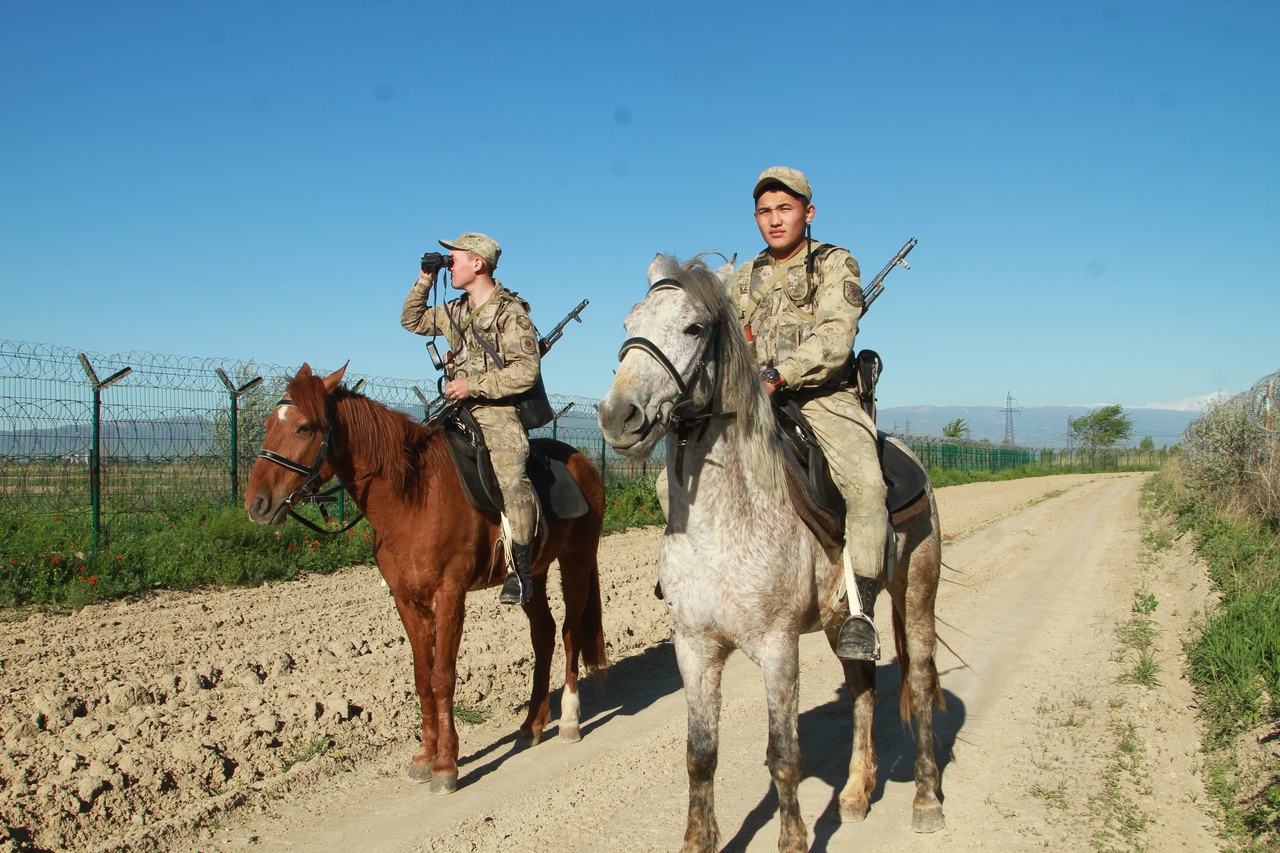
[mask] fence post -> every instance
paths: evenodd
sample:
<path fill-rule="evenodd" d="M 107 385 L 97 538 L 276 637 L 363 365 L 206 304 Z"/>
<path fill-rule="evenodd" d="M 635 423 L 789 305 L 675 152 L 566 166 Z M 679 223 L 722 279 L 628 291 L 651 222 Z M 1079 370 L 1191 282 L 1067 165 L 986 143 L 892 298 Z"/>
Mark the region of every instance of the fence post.
<path fill-rule="evenodd" d="M 231 506 L 235 506 L 239 499 L 238 464 L 238 401 L 239 397 L 255 387 L 261 384 L 263 380 L 261 376 L 256 377 L 237 389 L 222 368 L 216 368 L 215 373 L 227 389 L 230 396 L 230 468 L 231 490 Z"/>
<path fill-rule="evenodd" d="M 92 389 L 92 442 L 90 454 L 90 480 L 92 531 L 92 553 L 95 557 L 98 550 L 100 534 L 101 488 L 100 419 L 101 401 L 101 391 L 131 373 L 132 367 L 124 367 L 103 381 L 99 380 L 86 354 L 82 352 L 79 356 L 79 360 L 89 379 Z"/>
<path fill-rule="evenodd" d="M 606 449 L 606 442 L 602 433 L 600 448 L 600 464 L 599 466 L 602 477 L 605 471 Z"/>

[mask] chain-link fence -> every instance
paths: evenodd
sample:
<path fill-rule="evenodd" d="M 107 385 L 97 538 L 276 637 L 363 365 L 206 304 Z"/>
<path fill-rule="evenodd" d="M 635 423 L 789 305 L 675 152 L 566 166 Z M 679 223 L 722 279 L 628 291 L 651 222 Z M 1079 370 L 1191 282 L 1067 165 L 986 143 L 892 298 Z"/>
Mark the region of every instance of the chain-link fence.
<path fill-rule="evenodd" d="M 159 511 L 181 504 L 234 505 L 241 501 L 243 485 L 264 437 L 264 421 L 295 368 L 233 359 L 205 359 L 140 352 L 103 354 L 41 344 L 0 341 L 0 514 L 92 514 L 96 533 L 100 518 Z M 1037 463 L 1066 470 L 1084 466 L 1116 470 L 1158 466 L 1159 460 L 1126 452 L 1053 451 L 914 435 L 900 435 L 929 468 L 994 471 Z M 596 399 L 551 394 L 556 420 L 533 433 L 533 437 L 553 437 L 576 447 L 596 463 L 608 478 L 653 475 L 662 464 L 660 457 L 636 463 L 619 456 L 606 444 L 598 426 Z M 345 382 L 378 402 L 420 419 L 437 395 L 434 378 L 398 379 L 348 372 Z M 1250 405 L 1270 418 L 1270 390 L 1252 396 Z"/>

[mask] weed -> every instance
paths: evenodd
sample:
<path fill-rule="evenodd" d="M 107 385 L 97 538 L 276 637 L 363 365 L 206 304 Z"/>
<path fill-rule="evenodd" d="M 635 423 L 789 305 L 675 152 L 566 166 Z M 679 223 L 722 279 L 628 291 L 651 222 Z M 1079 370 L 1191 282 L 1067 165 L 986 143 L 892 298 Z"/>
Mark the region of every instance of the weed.
<path fill-rule="evenodd" d="M 1047 807 L 1066 810 L 1067 803 L 1066 783 L 1064 779 L 1051 789 L 1038 783 L 1032 786 L 1030 790 L 1031 795 L 1043 801 Z"/>
<path fill-rule="evenodd" d="M 463 723 L 470 725 L 478 725 L 484 723 L 488 718 L 486 714 L 480 710 L 460 701 L 455 701 L 453 712 L 454 718 Z"/>
<path fill-rule="evenodd" d="M 334 739 L 324 734 L 309 741 L 299 743 L 282 763 L 282 771 L 287 771 L 295 765 L 305 762 L 318 755 L 323 755 L 334 748 Z"/>
<path fill-rule="evenodd" d="M 1141 615 L 1149 615 L 1155 611 L 1158 606 L 1158 602 L 1154 594 L 1135 591 L 1135 600 L 1132 606 L 1132 612 Z"/>

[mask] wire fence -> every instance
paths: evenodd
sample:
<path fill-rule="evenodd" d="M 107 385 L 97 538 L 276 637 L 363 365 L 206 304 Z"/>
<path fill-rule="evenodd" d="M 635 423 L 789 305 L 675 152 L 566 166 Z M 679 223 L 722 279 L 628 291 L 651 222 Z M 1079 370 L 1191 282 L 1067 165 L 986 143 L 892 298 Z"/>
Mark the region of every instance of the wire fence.
<path fill-rule="evenodd" d="M 235 505 L 243 498 L 243 486 L 265 436 L 264 422 L 294 369 L 250 360 L 207 359 L 142 352 L 90 353 L 57 346 L 0 340 L 0 515 L 92 513 L 95 535 L 101 518 L 161 511 L 180 504 Z M 1042 450 L 922 436 L 900 435 L 929 468 L 995 471 L 1025 465 L 1046 465 L 1067 470 L 1084 466 L 1116 470 L 1159 466 L 1158 454 Z M 598 399 L 550 394 L 557 419 L 531 435 L 561 439 L 589 456 L 608 478 L 653 475 L 663 463 L 660 458 L 637 462 L 620 457 L 606 444 L 597 422 Z M 383 404 L 421 420 L 436 394 L 435 379 L 399 379 L 348 372 L 345 382 Z M 1269 390 L 1259 406 L 1270 412 Z"/>
<path fill-rule="evenodd" d="M 1182 458 L 1194 465 L 1214 466 L 1231 457 L 1260 471 L 1280 460 L 1280 414 L 1277 410 L 1277 397 L 1280 393 L 1280 370 L 1260 379 L 1248 390 L 1218 403 L 1204 416 L 1188 425 L 1181 437 Z"/>

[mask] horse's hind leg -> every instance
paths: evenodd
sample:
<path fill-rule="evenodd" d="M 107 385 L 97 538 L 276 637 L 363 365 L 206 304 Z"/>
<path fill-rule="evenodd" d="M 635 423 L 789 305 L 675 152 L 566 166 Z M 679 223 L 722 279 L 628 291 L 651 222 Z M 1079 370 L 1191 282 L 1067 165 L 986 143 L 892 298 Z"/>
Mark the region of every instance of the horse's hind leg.
<path fill-rule="evenodd" d="M 797 637 L 778 637 L 766 643 L 761 655 L 760 664 L 763 672 L 768 710 L 769 730 L 766 760 L 778 795 L 781 826 L 778 849 L 786 853 L 802 853 L 808 849 L 806 828 L 801 816 L 798 798 L 798 788 L 802 775 L 802 764 L 798 740 L 798 650 Z"/>
<path fill-rule="evenodd" d="M 555 645 L 555 622 L 549 608 L 546 593 L 546 571 L 534 574 L 532 597 L 523 607 L 530 622 L 530 634 L 534 652 L 534 676 L 528 714 L 517 735 L 517 747 L 524 748 L 539 743 L 550 717 L 549 702 L 550 669 Z"/>
<path fill-rule="evenodd" d="M 898 624 L 899 612 L 895 602 L 895 631 L 905 632 L 907 665 L 903 674 L 917 729 L 917 753 L 914 771 L 916 790 L 913 806 L 912 828 L 918 832 L 932 832 L 942 829 L 945 825 L 942 805 L 938 797 L 939 777 L 934 750 L 933 703 L 943 704 L 935 661 L 936 642 L 935 603 L 940 567 L 939 555 L 925 544 L 912 558 L 908 576 L 909 582 L 905 597 L 905 625 Z"/>
<path fill-rule="evenodd" d="M 674 644 L 688 704 L 687 766 L 689 779 L 689 801 L 686 831 L 681 853 L 714 853 L 718 848 L 719 832 L 714 810 L 714 776 L 718 761 L 718 723 L 721 700 L 721 678 L 724 664 L 729 650 L 704 635 L 684 632 L 677 628 Z"/>

